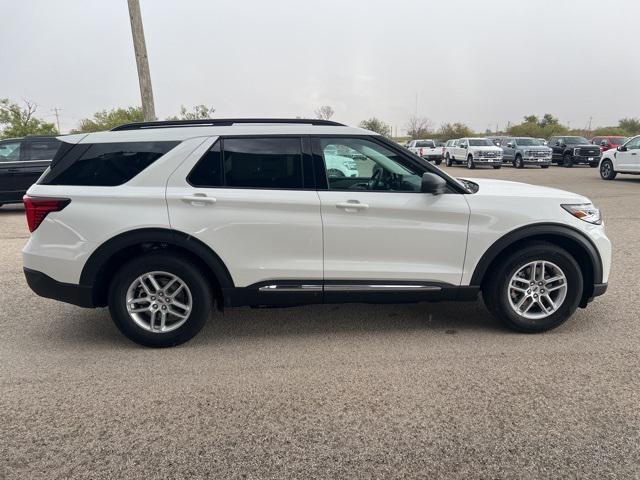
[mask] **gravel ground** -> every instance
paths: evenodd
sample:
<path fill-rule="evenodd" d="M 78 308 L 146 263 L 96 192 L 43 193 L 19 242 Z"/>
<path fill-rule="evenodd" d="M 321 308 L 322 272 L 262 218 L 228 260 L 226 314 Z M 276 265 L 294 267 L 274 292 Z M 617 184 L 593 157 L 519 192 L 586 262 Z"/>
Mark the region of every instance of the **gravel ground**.
<path fill-rule="evenodd" d="M 236 309 L 217 314 L 193 341 L 173 349 L 155 350 L 138 347 L 120 335 L 104 310 L 87 310 L 37 297 L 28 289 L 22 275 L 20 251 L 28 235 L 21 206 L 0 209 L 0 419 L 0 478 L 408 478 L 640 478 L 640 359 L 639 355 L 640 177 L 622 177 L 614 182 L 601 181 L 593 168 L 466 171 L 460 167 L 448 169 L 461 176 L 489 176 L 559 187 L 587 195 L 603 210 L 608 233 L 614 244 L 614 265 L 608 293 L 577 313 L 566 325 L 544 335 L 511 334 L 491 319 L 481 302 L 407 305 L 332 305 L 279 309 Z"/>

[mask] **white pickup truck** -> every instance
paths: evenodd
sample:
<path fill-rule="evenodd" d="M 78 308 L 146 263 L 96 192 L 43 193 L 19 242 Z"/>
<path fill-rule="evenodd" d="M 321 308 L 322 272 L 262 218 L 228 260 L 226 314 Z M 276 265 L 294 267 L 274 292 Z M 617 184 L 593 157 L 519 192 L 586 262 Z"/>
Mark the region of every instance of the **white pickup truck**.
<path fill-rule="evenodd" d="M 438 141 L 429 139 L 421 139 L 417 140 L 411 140 L 405 146 L 412 152 L 427 160 L 434 161 L 436 165 L 440 165 L 444 157 L 444 147 L 442 143 Z"/>

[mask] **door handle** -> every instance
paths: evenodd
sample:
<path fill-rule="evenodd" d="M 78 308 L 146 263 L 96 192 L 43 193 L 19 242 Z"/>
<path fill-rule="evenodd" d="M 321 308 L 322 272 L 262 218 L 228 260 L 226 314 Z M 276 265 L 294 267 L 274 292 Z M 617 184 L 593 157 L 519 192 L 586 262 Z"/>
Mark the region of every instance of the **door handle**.
<path fill-rule="evenodd" d="M 343 209 L 347 212 L 352 213 L 357 212 L 361 210 L 365 210 L 369 208 L 368 204 L 361 203 L 356 200 L 350 200 L 346 202 L 338 202 L 335 207 Z"/>
<path fill-rule="evenodd" d="M 216 202 L 216 198 L 206 196 L 206 194 L 196 194 L 192 195 L 188 195 L 181 198 L 182 201 L 190 204 L 194 206 L 203 206 L 217 203 Z"/>

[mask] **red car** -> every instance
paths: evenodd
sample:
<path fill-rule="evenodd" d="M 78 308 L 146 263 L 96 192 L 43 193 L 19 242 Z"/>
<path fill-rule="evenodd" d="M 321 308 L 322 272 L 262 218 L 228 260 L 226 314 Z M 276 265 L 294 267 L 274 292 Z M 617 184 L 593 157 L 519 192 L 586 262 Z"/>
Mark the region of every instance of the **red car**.
<path fill-rule="evenodd" d="M 600 146 L 602 152 L 606 151 L 612 148 L 616 148 L 618 146 L 623 144 L 627 139 L 627 137 L 621 136 L 599 136 L 593 137 L 590 141 L 590 143 Z"/>

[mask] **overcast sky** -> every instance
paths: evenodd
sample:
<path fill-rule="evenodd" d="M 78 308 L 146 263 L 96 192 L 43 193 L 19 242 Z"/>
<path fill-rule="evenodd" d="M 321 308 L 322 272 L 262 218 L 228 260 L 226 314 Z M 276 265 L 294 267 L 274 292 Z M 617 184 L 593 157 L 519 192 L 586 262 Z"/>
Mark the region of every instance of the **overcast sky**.
<path fill-rule="evenodd" d="M 619 117 L 640 116 L 640 1 L 636 0 L 351 0 L 140 0 L 158 117 L 175 114 L 182 105 L 206 104 L 216 107 L 215 116 L 312 116 L 318 106 L 327 104 L 336 109 L 334 119 L 350 124 L 375 115 L 401 131 L 417 108 L 418 115 L 427 117 L 435 123 L 462 121 L 478 131 L 519 121 L 526 114 L 551 112 L 573 127 L 585 127 L 593 116 L 593 126 L 616 124 Z M 30 99 L 40 104 L 39 114 L 52 121 L 52 107 L 60 107 L 63 132 L 99 109 L 139 104 L 139 91 L 126 0 L 0 0 L 2 14 L 0 98 Z"/>

